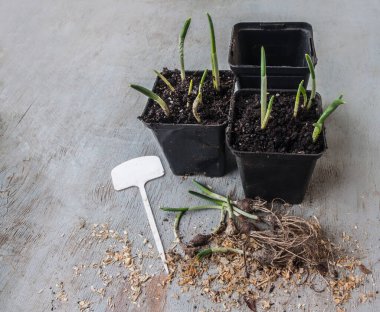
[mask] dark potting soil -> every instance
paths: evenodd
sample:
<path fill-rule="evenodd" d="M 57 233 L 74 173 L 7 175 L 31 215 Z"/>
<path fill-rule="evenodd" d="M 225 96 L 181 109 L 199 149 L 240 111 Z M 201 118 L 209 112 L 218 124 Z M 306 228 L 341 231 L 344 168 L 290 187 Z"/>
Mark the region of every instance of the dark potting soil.
<path fill-rule="evenodd" d="M 161 97 L 168 105 L 171 114 L 168 118 L 157 103 L 153 102 L 139 118 L 145 122 L 150 123 L 185 124 L 198 124 L 192 113 L 192 105 L 197 95 L 199 83 L 203 72 L 199 71 L 191 74 L 187 73 L 184 81 L 182 83 L 179 70 L 170 71 L 165 68 L 162 73 L 175 89 L 173 93 L 161 79 L 159 79 L 153 91 Z M 203 102 L 199 105 L 198 110 L 201 118 L 202 124 L 209 125 L 219 125 L 227 122 L 230 103 L 234 87 L 234 78 L 232 72 L 228 71 L 220 71 L 220 91 L 218 92 L 214 89 L 212 79 L 212 73 L 209 69 L 202 91 L 202 98 Z M 190 96 L 187 95 L 191 78 L 193 81 L 193 87 Z"/>
<path fill-rule="evenodd" d="M 312 140 L 313 125 L 318 119 L 320 115 L 318 111 L 316 102 L 315 101 L 309 111 L 301 107 L 302 101 L 302 96 L 297 118 L 293 118 L 293 113 L 295 98 L 295 94 L 290 95 L 286 93 L 281 93 L 277 94 L 274 101 L 270 119 L 266 128 L 263 131 L 260 126 L 260 95 L 251 93 L 241 93 L 236 96 L 234 118 L 231 130 L 231 136 L 230 143 L 232 148 L 239 151 L 260 152 L 297 153 L 309 154 L 313 154 L 322 152 L 324 147 L 323 135 L 321 134 L 315 143 Z M 269 100 L 271 95 L 267 95 Z"/>

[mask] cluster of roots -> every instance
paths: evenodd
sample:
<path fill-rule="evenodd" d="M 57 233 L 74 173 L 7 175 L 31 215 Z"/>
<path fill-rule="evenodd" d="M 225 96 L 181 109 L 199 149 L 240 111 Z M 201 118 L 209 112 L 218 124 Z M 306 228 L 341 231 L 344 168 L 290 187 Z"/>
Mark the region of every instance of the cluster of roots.
<path fill-rule="evenodd" d="M 211 245 L 225 236 L 230 241 L 237 241 L 234 245 L 235 249 L 240 247 L 242 251 L 251 250 L 250 257 L 255 259 L 260 264 L 264 266 L 278 267 L 285 267 L 292 264 L 298 267 L 303 267 L 316 268 L 321 274 L 326 275 L 330 270 L 330 263 L 334 263 L 334 256 L 335 250 L 333 245 L 325 236 L 318 221 L 315 217 L 308 220 L 298 216 L 290 215 L 286 212 L 286 207 L 280 203 L 273 203 L 269 208 L 266 202 L 260 200 L 246 199 L 237 202 L 237 206 L 241 209 L 251 214 L 258 216 L 258 220 L 253 220 L 240 215 L 236 217 L 225 220 L 221 220 L 219 227 L 211 234 L 198 234 L 186 244 L 180 238 L 180 244 L 187 255 L 191 256 L 195 256 L 207 245 Z M 239 241 L 242 233 L 246 236 L 252 238 L 255 246 L 249 246 L 247 242 Z"/>
<path fill-rule="evenodd" d="M 328 289 L 338 311 L 345 311 L 341 308 L 350 298 L 353 290 L 364 284 L 367 275 L 372 274 L 359 260 L 345 255 L 344 251 L 335 245 L 329 240 L 315 217 L 306 219 L 289 213 L 289 205 L 281 201 L 266 202 L 259 199 L 247 199 L 232 201 L 227 197 L 214 193 L 210 188 L 195 181 L 195 185 L 201 190 L 202 194 L 193 191 L 189 192 L 214 204 L 189 208 L 160 208 L 166 211 L 177 212 L 174 228 L 177 241 L 183 253 L 173 250 L 168 254 L 169 266 L 171 270 L 170 279 L 176 277 L 180 286 L 185 288 L 198 287 L 215 302 L 225 302 L 225 298 L 229 298 L 230 307 L 239 308 L 241 304 L 247 305 L 251 310 L 256 311 L 256 303 L 261 299 L 263 308 L 268 309 L 273 304 L 263 298 L 276 287 L 283 290 L 287 293 L 299 285 L 307 285 L 316 292 L 323 292 Z M 219 225 L 210 234 L 197 234 L 187 243 L 180 235 L 179 227 L 181 218 L 184 213 L 202 209 L 220 209 L 221 217 Z M 365 298 L 372 298 L 375 294 L 365 294 Z M 239 299 L 232 299 L 236 294 Z"/>

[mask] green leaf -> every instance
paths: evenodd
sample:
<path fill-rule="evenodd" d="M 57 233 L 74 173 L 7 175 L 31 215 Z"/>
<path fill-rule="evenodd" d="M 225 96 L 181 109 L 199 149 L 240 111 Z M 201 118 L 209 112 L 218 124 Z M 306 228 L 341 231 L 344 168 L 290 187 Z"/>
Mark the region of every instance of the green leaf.
<path fill-rule="evenodd" d="M 304 80 L 302 80 L 299 85 L 298 88 L 295 101 L 294 109 L 293 113 L 293 117 L 296 118 L 298 113 L 300 98 L 303 86 Z"/>
<path fill-rule="evenodd" d="M 315 79 L 315 72 L 313 63 L 311 58 L 309 54 L 305 54 L 305 57 L 309 68 L 310 74 L 312 79 Z"/>
<path fill-rule="evenodd" d="M 201 123 L 201 118 L 199 113 L 198 112 L 198 108 L 199 106 L 202 102 L 202 93 L 198 93 L 198 94 L 195 99 L 192 106 L 192 111 L 194 118 L 198 121 L 196 122 Z"/>
<path fill-rule="evenodd" d="M 175 238 L 178 242 L 180 242 L 179 231 L 179 229 L 180 221 L 182 217 L 185 213 L 185 211 L 179 211 L 176 215 L 174 224 L 173 229 L 174 234 Z"/>
<path fill-rule="evenodd" d="M 191 191 L 191 189 L 189 192 L 190 194 L 202 199 L 207 200 L 214 203 L 218 205 L 222 205 L 226 203 L 225 202 L 221 200 L 213 198 L 204 194 L 199 193 L 195 191 Z"/>
<path fill-rule="evenodd" d="M 214 192 L 209 188 L 203 184 L 202 184 L 194 179 L 193 181 L 192 181 L 195 186 L 203 193 L 215 199 L 225 202 L 227 202 L 227 197 L 220 195 Z"/>
<path fill-rule="evenodd" d="M 216 49 L 215 36 L 213 22 L 211 17 L 208 12 L 206 14 L 208 19 L 210 31 L 211 47 L 211 62 L 212 68 L 213 84 L 214 88 L 218 91 L 220 90 L 220 79 L 218 66 L 218 62 Z"/>
<path fill-rule="evenodd" d="M 263 129 L 265 128 L 264 123 L 265 118 L 267 109 L 267 86 L 266 65 L 266 61 L 265 50 L 263 46 L 261 48 L 261 94 L 260 98 L 261 112 L 261 128 Z"/>
<path fill-rule="evenodd" d="M 203 258 L 212 254 L 212 249 L 210 248 L 206 249 L 204 249 L 198 252 L 196 256 L 199 260 L 203 259 Z"/>
<path fill-rule="evenodd" d="M 324 111 L 318 120 L 314 125 L 314 130 L 312 135 L 313 143 L 314 141 L 315 143 L 319 136 L 322 131 L 325 120 L 331 115 L 331 113 L 337 109 L 337 107 L 345 103 L 342 98 L 343 98 L 343 94 L 341 96 L 332 102 Z"/>
<path fill-rule="evenodd" d="M 264 119 L 261 129 L 265 129 L 268 123 L 270 117 L 270 113 L 271 113 L 274 100 L 275 96 L 273 95 L 272 95 L 269 102 Z"/>
<path fill-rule="evenodd" d="M 167 85 L 172 92 L 175 92 L 175 90 L 171 83 L 159 72 L 155 70 L 154 69 L 154 73 Z"/>
<path fill-rule="evenodd" d="M 185 22 L 181 31 L 179 35 L 179 53 L 180 57 L 181 75 L 181 79 L 183 82 L 185 78 L 185 74 L 184 55 L 184 43 L 187 33 L 189 27 L 191 22 L 191 18 L 188 18 Z"/>
<path fill-rule="evenodd" d="M 161 207 L 160 209 L 164 211 L 173 212 L 183 212 L 200 210 L 209 209 L 222 209 L 222 207 L 218 205 L 202 205 L 202 206 L 184 207 L 175 208 L 169 207 Z"/>
<path fill-rule="evenodd" d="M 314 66 L 311 57 L 310 58 L 309 54 L 305 54 L 305 57 L 309 68 L 311 79 L 312 77 L 312 87 L 311 94 L 307 105 L 306 107 L 308 111 L 311 107 L 316 95 L 316 80 Z"/>
<path fill-rule="evenodd" d="M 302 107 L 306 107 L 308 98 L 307 97 L 307 92 L 304 86 L 302 84 L 301 88 L 301 92 L 303 96 L 303 103 Z"/>
<path fill-rule="evenodd" d="M 185 212 L 189 210 L 189 208 L 184 208 L 186 207 L 180 208 L 165 207 L 161 207 L 160 210 L 161 210 L 169 212 Z"/>
<path fill-rule="evenodd" d="M 261 77 L 266 76 L 266 56 L 265 49 L 262 45 L 261 50 Z"/>
<path fill-rule="evenodd" d="M 189 85 L 188 92 L 188 96 L 190 96 L 192 92 L 193 88 L 193 79 L 191 79 Z"/>
<path fill-rule="evenodd" d="M 194 101 L 192 107 L 192 111 L 194 116 L 198 123 L 201 123 L 201 119 L 199 114 L 198 112 L 198 108 L 201 103 L 202 105 L 202 89 L 205 79 L 207 75 L 207 69 L 205 69 L 200 82 L 197 96 Z"/>
<path fill-rule="evenodd" d="M 251 219 L 257 220 L 259 219 L 258 216 L 248 213 L 242 210 L 235 206 L 233 206 L 233 210 L 237 213 Z"/>
<path fill-rule="evenodd" d="M 158 104 L 160 105 L 166 116 L 170 116 L 169 108 L 163 99 L 156 94 L 150 90 L 138 85 L 132 84 L 131 83 L 130 87 L 138 91 L 154 101 Z"/>
<path fill-rule="evenodd" d="M 228 214 L 228 217 L 232 219 L 233 217 L 233 211 L 232 206 L 230 200 L 229 196 L 228 198 L 227 196 L 227 204 L 226 206 Z"/>

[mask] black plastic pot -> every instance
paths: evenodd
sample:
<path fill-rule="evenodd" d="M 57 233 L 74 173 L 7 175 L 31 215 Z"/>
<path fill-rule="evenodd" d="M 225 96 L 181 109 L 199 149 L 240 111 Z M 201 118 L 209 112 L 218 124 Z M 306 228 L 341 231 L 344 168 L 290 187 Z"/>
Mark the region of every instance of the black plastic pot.
<path fill-rule="evenodd" d="M 229 55 L 229 64 L 236 77 L 238 84 L 240 88 L 260 88 L 260 52 L 261 46 L 265 47 L 267 63 L 268 87 L 271 89 L 296 89 L 302 79 L 306 86 L 309 78 L 309 71 L 305 57 L 306 52 L 310 55 L 314 64 L 318 64 L 314 46 L 312 26 L 307 23 L 298 22 L 270 23 L 258 23 L 250 22 L 235 24 L 232 31 Z"/>
<path fill-rule="evenodd" d="M 260 90 L 245 89 L 237 91 L 234 95 L 231 104 L 229 119 L 229 123 L 227 129 L 227 145 L 236 158 L 238 168 L 246 197 L 251 198 L 258 196 L 266 200 L 271 200 L 275 198 L 280 198 L 291 204 L 296 204 L 301 203 L 304 197 L 317 160 L 321 157 L 327 147 L 324 128 L 321 134 L 323 141 L 324 147 L 322 152 L 317 154 L 299 154 L 281 153 L 251 152 L 239 151 L 232 148 L 230 144 L 231 132 L 231 127 L 234 121 L 234 114 L 235 106 L 240 105 L 235 102 L 235 98 L 242 92 L 251 93 L 260 93 Z M 320 96 L 317 92 L 316 98 L 318 105 L 318 110 L 322 113 L 322 101 Z M 270 90 L 273 92 L 287 92 L 295 94 L 297 90 Z"/>
<path fill-rule="evenodd" d="M 172 171 L 176 175 L 188 175 L 201 174 L 211 177 L 219 177 L 225 175 L 225 131 L 227 124 L 227 119 L 222 125 L 179 124 L 151 123 L 143 122 L 145 126 L 152 130 L 153 133 L 159 143 Z M 154 105 L 149 98 L 142 115 L 145 113 L 149 105 Z M 157 78 L 152 90 L 154 91 L 158 80 Z M 186 71 L 187 74 L 194 74 L 194 71 Z"/>

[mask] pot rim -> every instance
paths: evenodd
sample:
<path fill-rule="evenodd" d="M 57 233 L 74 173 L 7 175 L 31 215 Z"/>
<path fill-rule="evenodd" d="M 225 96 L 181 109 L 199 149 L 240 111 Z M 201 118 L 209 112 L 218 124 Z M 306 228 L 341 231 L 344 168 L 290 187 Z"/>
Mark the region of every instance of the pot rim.
<path fill-rule="evenodd" d="M 259 69 L 261 65 L 239 64 L 233 61 L 233 50 L 236 43 L 236 34 L 240 27 L 245 27 L 246 30 L 265 31 L 276 30 L 280 30 L 299 29 L 308 32 L 308 37 L 310 48 L 310 55 L 312 59 L 313 64 L 315 67 L 318 61 L 315 49 L 313 33 L 313 29 L 311 24 L 307 22 L 240 22 L 233 25 L 231 33 L 231 38 L 228 53 L 228 63 L 231 69 L 235 69 L 239 68 L 244 69 Z M 299 70 L 308 68 L 308 65 L 302 66 L 291 66 L 287 65 L 283 66 L 272 66 L 268 65 L 266 70 L 277 69 L 299 69 Z"/>

